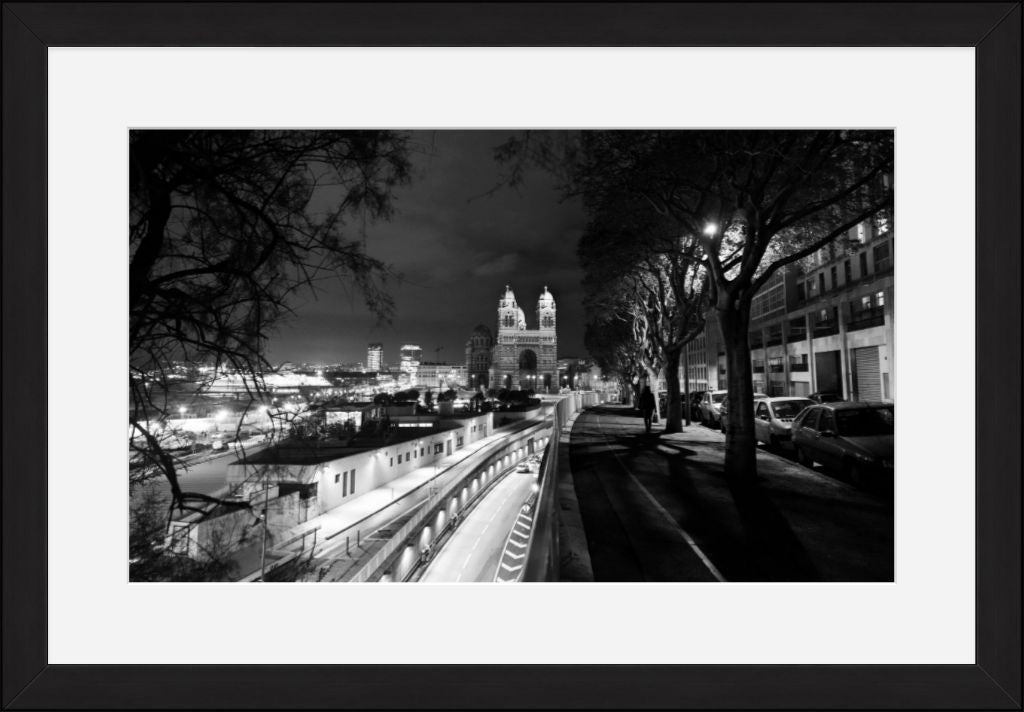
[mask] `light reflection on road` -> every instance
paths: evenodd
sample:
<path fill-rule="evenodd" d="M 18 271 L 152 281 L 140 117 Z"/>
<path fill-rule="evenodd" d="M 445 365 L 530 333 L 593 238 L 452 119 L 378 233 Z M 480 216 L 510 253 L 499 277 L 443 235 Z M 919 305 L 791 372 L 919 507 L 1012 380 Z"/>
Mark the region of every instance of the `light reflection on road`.
<path fill-rule="evenodd" d="M 442 549 L 433 559 L 421 578 L 420 582 L 493 582 L 499 559 L 509 532 L 513 525 L 522 505 L 530 496 L 535 474 L 512 471 L 492 488 L 453 533 Z"/>

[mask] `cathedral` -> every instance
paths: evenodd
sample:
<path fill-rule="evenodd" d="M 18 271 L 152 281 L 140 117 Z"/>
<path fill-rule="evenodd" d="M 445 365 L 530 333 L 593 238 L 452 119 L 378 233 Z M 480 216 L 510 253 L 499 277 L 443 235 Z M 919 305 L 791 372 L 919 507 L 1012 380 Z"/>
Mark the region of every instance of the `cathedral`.
<path fill-rule="evenodd" d="M 518 305 L 511 289 L 507 286 L 498 304 L 497 336 L 493 337 L 489 329 L 482 325 L 477 326 L 466 345 L 466 362 L 471 387 L 483 386 L 498 389 L 533 390 L 540 394 L 558 391 L 557 334 L 556 308 L 554 299 L 546 287 L 538 299 L 536 311 L 537 330 L 527 329 L 525 312 Z"/>

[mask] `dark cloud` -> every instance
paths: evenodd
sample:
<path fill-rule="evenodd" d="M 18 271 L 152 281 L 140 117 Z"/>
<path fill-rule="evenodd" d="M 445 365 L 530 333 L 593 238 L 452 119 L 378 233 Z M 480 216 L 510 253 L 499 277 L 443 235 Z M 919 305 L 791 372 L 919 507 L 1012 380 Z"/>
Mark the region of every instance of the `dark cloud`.
<path fill-rule="evenodd" d="M 465 341 L 477 323 L 495 329 L 497 302 L 506 284 L 511 286 L 531 328 L 535 328 L 535 301 L 546 285 L 557 299 L 560 355 L 583 355 L 580 273 L 574 253 L 586 220 L 579 201 L 563 201 L 550 175 L 534 170 L 520 189 L 500 188 L 502 169 L 493 159 L 493 149 L 511 134 L 499 131 L 433 131 L 415 133 L 414 182 L 397 193 L 396 214 L 391 221 L 366 226 L 367 252 L 389 264 L 402 277 L 389 285 L 397 309 L 391 325 L 376 325 L 356 295 L 347 294 L 340 284 L 327 284 L 318 299 L 296 306 L 297 316 L 272 340 L 271 355 L 274 360 L 345 362 L 365 361 L 367 341 L 384 341 L 385 361 L 395 362 L 402 343 L 419 343 L 426 357 L 461 363 Z"/>

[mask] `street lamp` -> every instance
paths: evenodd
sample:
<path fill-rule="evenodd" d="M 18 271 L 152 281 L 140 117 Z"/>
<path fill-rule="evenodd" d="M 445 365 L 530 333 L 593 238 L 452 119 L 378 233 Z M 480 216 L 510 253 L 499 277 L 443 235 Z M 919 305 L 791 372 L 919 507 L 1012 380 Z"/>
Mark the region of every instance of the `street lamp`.
<path fill-rule="evenodd" d="M 707 223 L 703 230 L 704 234 L 710 237 L 715 235 L 718 230 L 718 225 L 712 222 L 711 223 Z"/>

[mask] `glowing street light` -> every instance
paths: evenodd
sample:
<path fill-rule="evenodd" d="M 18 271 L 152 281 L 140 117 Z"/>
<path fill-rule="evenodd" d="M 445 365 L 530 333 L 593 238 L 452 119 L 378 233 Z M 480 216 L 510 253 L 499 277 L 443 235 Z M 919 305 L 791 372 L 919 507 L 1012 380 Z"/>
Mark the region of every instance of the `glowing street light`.
<path fill-rule="evenodd" d="M 710 237 L 715 235 L 718 231 L 718 225 L 714 223 L 708 223 L 703 230 L 704 234 Z"/>

